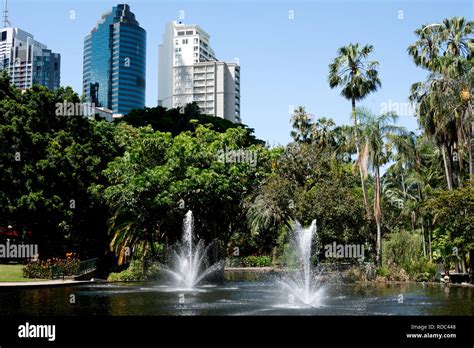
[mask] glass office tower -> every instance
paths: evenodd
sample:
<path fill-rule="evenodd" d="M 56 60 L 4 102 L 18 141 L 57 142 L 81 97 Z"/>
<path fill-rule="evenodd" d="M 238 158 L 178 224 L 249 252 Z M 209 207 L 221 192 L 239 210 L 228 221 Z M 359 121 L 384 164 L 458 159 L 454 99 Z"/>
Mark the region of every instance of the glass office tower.
<path fill-rule="evenodd" d="M 104 14 L 95 28 L 85 37 L 84 44 L 83 89 L 87 102 L 93 103 L 98 107 L 109 109 L 115 114 L 126 114 L 132 109 L 145 107 L 146 31 L 140 27 L 128 5 L 121 4 L 113 7 L 111 12 Z"/>

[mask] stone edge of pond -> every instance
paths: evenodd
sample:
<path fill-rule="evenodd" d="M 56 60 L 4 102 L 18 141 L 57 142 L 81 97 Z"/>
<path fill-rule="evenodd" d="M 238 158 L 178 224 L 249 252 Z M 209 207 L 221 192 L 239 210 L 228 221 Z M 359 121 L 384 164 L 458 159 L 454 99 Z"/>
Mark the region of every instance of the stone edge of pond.
<path fill-rule="evenodd" d="M 263 272 L 280 272 L 284 271 L 284 270 L 280 268 L 268 267 L 225 267 L 224 272 L 254 272 L 258 273 Z"/>
<path fill-rule="evenodd" d="M 432 282 L 428 282 L 406 281 L 375 281 L 371 280 L 369 281 L 357 280 L 359 281 L 350 282 L 346 284 L 391 284 L 395 285 L 408 284 L 413 284 L 438 285 L 449 286 L 449 287 L 453 286 L 454 287 L 474 287 L 474 284 L 462 283 L 452 283 Z"/>
<path fill-rule="evenodd" d="M 48 280 L 44 281 L 24 282 L 0 282 L 0 288 L 17 288 L 40 287 L 51 287 L 64 286 L 79 285 L 96 283 L 107 282 L 103 280 L 92 279 L 90 280 L 81 281 L 71 280 Z"/>

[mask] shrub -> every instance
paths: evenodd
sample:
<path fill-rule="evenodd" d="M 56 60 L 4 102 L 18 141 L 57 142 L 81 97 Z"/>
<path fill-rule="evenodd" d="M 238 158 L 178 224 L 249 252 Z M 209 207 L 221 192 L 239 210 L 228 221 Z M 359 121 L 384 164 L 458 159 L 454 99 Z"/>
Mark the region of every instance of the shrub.
<path fill-rule="evenodd" d="M 127 269 L 121 272 L 115 273 L 111 273 L 108 277 L 108 281 L 126 282 L 133 281 L 144 281 L 154 279 L 158 277 L 161 272 L 158 264 L 154 263 L 147 267 L 145 273 L 143 273 L 141 260 L 133 260 Z"/>
<path fill-rule="evenodd" d="M 261 255 L 263 256 L 248 256 L 244 258 L 244 264 L 248 267 L 268 267 L 272 265 L 272 258 L 269 256 Z"/>
<path fill-rule="evenodd" d="M 408 270 L 407 270 L 410 276 L 413 280 L 421 282 L 425 281 L 435 281 L 436 275 L 436 265 L 432 262 L 425 260 L 422 258 L 411 265 Z"/>
<path fill-rule="evenodd" d="M 381 267 L 376 270 L 376 276 L 381 277 L 385 277 L 389 276 L 390 273 L 390 269 L 387 267 Z"/>
<path fill-rule="evenodd" d="M 45 262 L 30 262 L 22 269 L 23 275 L 26 278 L 40 278 L 38 279 L 52 278 L 52 276 L 51 269 L 49 264 Z"/>
<path fill-rule="evenodd" d="M 38 278 L 42 279 L 49 278 L 49 279 L 55 276 L 73 276 L 75 275 L 80 262 L 78 259 L 67 258 L 66 260 L 62 259 L 52 259 L 45 261 L 41 261 L 31 262 L 26 265 L 23 269 L 23 274 L 25 278 Z"/>
<path fill-rule="evenodd" d="M 361 267 L 355 266 L 356 267 L 352 267 L 343 274 L 343 280 L 346 282 L 350 282 L 348 283 L 359 281 L 367 281 L 369 280 L 369 276 L 367 270 L 366 270 Z"/>
<path fill-rule="evenodd" d="M 403 268 L 407 269 L 415 262 L 419 259 L 423 252 L 422 245 L 422 235 L 413 233 L 406 231 L 401 231 L 399 232 L 394 232 L 389 234 L 387 239 L 383 241 L 383 256 L 384 264 L 389 265 L 394 264 Z"/>
<path fill-rule="evenodd" d="M 424 258 L 422 246 L 423 240 L 422 234 L 403 231 L 390 233 L 384 243 L 383 257 L 384 263 L 383 267 L 377 270 L 377 275 L 382 279 L 390 281 L 404 281 L 408 280 L 419 281 L 432 281 L 435 279 L 436 271 L 435 265 Z"/>
<path fill-rule="evenodd" d="M 225 263 L 226 267 L 268 267 L 272 265 L 272 256 L 263 255 L 261 256 L 257 256 L 235 257 L 231 257 L 227 258 Z"/>

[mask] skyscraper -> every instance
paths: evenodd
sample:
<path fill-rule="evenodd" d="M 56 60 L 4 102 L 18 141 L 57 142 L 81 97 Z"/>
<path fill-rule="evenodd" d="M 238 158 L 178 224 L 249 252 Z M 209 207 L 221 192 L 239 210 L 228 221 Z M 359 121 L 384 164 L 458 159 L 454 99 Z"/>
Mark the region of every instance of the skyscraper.
<path fill-rule="evenodd" d="M 146 31 L 140 27 L 128 4 L 120 4 L 113 7 L 111 11 L 103 15 L 95 28 L 84 39 L 83 90 L 88 102 L 93 103 L 98 107 L 105 108 L 116 114 L 126 114 L 134 108 L 141 108 L 145 107 L 146 63 Z"/>
<path fill-rule="evenodd" d="M 233 122 L 240 122 L 240 66 L 236 63 L 229 63 L 217 60 L 214 52 L 209 43 L 209 36 L 202 28 L 195 24 L 187 25 L 175 21 L 167 24 L 163 38 L 163 42 L 159 47 L 158 78 L 158 105 L 170 108 L 183 106 L 194 101 L 204 113 L 227 119 Z"/>
<path fill-rule="evenodd" d="M 59 88 L 60 84 L 60 54 L 54 53 L 43 44 L 34 40 L 33 35 L 18 28 L 4 27 L 0 33 L 0 71 L 6 70 L 9 75 L 12 84 L 21 89 L 31 88 L 33 84 L 37 84 L 45 86 L 53 90 Z M 9 24 L 8 20 L 4 18 L 4 26 Z"/>

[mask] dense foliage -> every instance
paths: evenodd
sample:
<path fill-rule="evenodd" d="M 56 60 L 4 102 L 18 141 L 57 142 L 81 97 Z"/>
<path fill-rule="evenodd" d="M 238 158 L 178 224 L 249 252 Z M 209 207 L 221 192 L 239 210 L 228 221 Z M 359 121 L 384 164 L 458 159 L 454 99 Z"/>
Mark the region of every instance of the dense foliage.
<path fill-rule="evenodd" d="M 252 128 L 202 114 L 194 102 L 181 109 L 147 108 L 136 110 L 115 122 L 58 113 L 57 103 L 79 103 L 81 98 L 68 87 L 53 91 L 37 86 L 23 92 L 11 86 L 5 72 L 0 79 L 0 227 L 10 226 L 20 232 L 32 231 L 33 241 L 40 246 L 40 258 L 61 257 L 72 251 L 82 259 L 96 257 L 112 259 L 115 265 L 134 265 L 127 271 L 113 275 L 111 279 L 148 278 L 155 270 L 149 261 L 166 259 L 166 249 L 180 238 L 183 215 L 190 209 L 194 212 L 197 237 L 214 244 L 211 256 L 216 259 L 231 255 L 230 264 L 257 265 L 288 264 L 289 233 L 297 219 L 305 226 L 317 218 L 319 260 L 326 258 L 321 246 L 333 243 L 364 245 L 366 261 L 377 262 L 379 275 L 396 274 L 398 278 L 428 279 L 432 276 L 434 262 L 442 262 L 447 269 L 466 270 L 468 253 L 473 247 L 474 210 L 472 140 L 473 23 L 462 18 L 450 18 L 435 26 L 424 26 L 416 31 L 416 41 L 407 49 L 415 64 L 427 72 L 427 80 L 413 84 L 410 96 L 422 133 L 416 134 L 396 125 L 397 117 L 393 112 L 379 114 L 356 106 L 383 84 L 378 74 L 378 61 L 370 60 L 375 48 L 370 45 L 350 44 L 339 49 L 328 70 L 328 83 L 331 88 L 340 88 L 342 97 L 350 101 L 351 125 L 336 125 L 331 118 L 311 116 L 303 106 L 298 107 L 291 118 L 293 142 L 285 146 L 270 148 L 254 136 Z M 37 273 L 37 265 L 29 268 L 28 273 Z"/>

